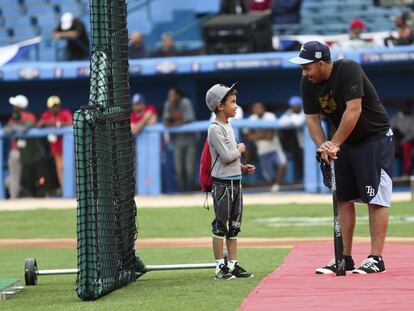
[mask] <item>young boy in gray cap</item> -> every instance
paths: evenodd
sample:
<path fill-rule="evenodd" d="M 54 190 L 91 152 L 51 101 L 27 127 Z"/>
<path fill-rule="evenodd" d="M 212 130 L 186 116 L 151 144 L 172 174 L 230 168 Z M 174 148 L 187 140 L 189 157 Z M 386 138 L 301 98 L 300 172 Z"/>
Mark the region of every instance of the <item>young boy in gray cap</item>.
<path fill-rule="evenodd" d="M 212 193 L 214 204 L 215 219 L 212 223 L 212 230 L 213 236 L 212 241 L 214 254 L 216 261 L 216 279 L 228 280 L 235 278 L 249 278 L 254 276 L 237 264 L 237 236 L 240 231 L 242 216 L 242 190 L 241 183 L 242 173 L 253 174 L 255 170 L 255 166 L 248 164 L 242 166 L 240 158 L 247 148 L 243 143 L 237 144 L 232 127 L 229 123 L 228 119 L 235 116 L 237 107 L 237 91 L 234 84 L 230 87 L 220 84 L 216 84 L 207 91 L 206 98 L 206 102 L 209 109 L 217 116 L 208 129 L 208 143 L 213 161 L 211 174 L 213 178 Z M 225 239 L 228 253 L 228 261 L 226 266 L 223 253 L 224 241 Z"/>

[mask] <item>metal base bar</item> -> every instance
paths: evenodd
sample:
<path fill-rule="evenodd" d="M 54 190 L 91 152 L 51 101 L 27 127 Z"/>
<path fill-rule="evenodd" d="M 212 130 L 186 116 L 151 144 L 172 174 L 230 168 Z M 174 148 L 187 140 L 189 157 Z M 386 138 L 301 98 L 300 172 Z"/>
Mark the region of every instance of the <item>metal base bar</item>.
<path fill-rule="evenodd" d="M 73 274 L 77 274 L 79 270 L 77 269 L 57 269 L 53 270 L 40 270 L 36 271 L 36 274 L 39 275 L 58 275 Z"/>
<path fill-rule="evenodd" d="M 200 269 L 206 269 L 215 268 L 217 264 L 213 263 L 205 263 L 203 264 L 186 264 L 166 265 L 146 265 L 144 269 L 146 270 L 144 271 L 158 271 L 175 270 L 179 270 Z"/>
<path fill-rule="evenodd" d="M 179 270 L 202 269 L 208 269 L 216 267 L 215 263 L 202 263 L 198 264 L 186 264 L 164 265 L 146 265 L 142 271 L 136 272 L 141 275 L 143 273 L 151 271 L 156 271 Z M 77 269 L 56 269 L 52 270 L 37 270 L 35 275 L 61 275 L 72 274 L 76 274 L 80 271 Z"/>

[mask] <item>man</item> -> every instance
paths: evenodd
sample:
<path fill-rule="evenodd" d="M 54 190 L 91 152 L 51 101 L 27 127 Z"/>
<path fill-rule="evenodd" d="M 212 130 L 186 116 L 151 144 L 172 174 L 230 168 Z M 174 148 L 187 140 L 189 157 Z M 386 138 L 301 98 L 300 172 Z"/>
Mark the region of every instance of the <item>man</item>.
<path fill-rule="evenodd" d="M 170 135 L 174 154 L 174 165 L 176 177 L 180 191 L 192 191 L 195 187 L 195 178 L 194 171 L 198 140 L 198 135 L 194 133 L 187 133 L 174 133 Z M 179 89 L 173 86 L 168 92 L 168 98 L 164 105 L 163 116 L 163 122 L 166 127 L 175 127 L 195 121 L 195 115 L 192 103 L 190 99 L 184 96 L 183 92 Z"/>
<path fill-rule="evenodd" d="M 151 125 L 157 123 L 157 112 L 155 107 L 151 105 L 147 105 L 144 98 L 142 94 L 137 93 L 132 96 L 132 108 L 130 116 L 131 127 L 131 131 L 133 135 L 138 135 L 146 125 Z"/>
<path fill-rule="evenodd" d="M 50 96 L 47 101 L 47 106 L 48 110 L 43 113 L 38 123 L 38 127 L 56 127 L 58 128 L 66 126 L 71 126 L 73 123 L 73 116 L 71 112 L 67 109 L 61 107 L 61 99 L 57 96 Z M 47 138 L 48 139 L 51 153 L 53 155 L 55 162 L 56 170 L 60 187 L 64 186 L 63 185 L 63 160 L 62 156 L 63 152 L 63 139 L 60 135 L 59 137 L 53 134 L 49 134 Z"/>
<path fill-rule="evenodd" d="M 342 228 L 346 270 L 359 274 L 385 272 L 385 266 L 382 256 L 388 223 L 388 208 L 391 204 L 392 182 L 391 178 L 394 144 L 389 118 L 385 109 L 378 97 L 375 89 L 359 64 L 350 60 L 342 60 L 332 62 L 329 47 L 317 41 L 311 41 L 303 44 L 299 56 L 289 60 L 293 63 L 301 65 L 302 73 L 301 87 L 307 124 L 310 134 L 320 153 L 322 158 L 327 163 L 335 159 L 335 167 L 339 218 Z M 352 256 L 352 241 L 356 220 L 354 202 L 361 201 L 368 204 L 371 239 L 371 252 L 367 259 L 363 260 L 359 268 L 354 269 L 354 262 Z M 330 141 L 326 138 L 321 125 L 320 113 L 325 115 L 335 128 Z M 335 261 L 331 261 L 328 265 L 317 269 L 316 273 L 323 274 L 336 273 Z"/>
<path fill-rule="evenodd" d="M 282 145 L 286 153 L 290 155 L 293 158 L 295 166 L 295 180 L 300 181 L 303 177 L 303 158 L 304 144 L 303 127 L 305 123 L 305 115 L 303 109 L 303 102 L 301 96 L 293 96 L 288 100 L 289 109 L 283 113 L 279 120 L 279 125 L 282 127 L 296 126 L 300 126 L 302 128 L 284 130 L 280 132 L 281 139 Z"/>
<path fill-rule="evenodd" d="M 287 160 L 278 136 L 277 132 L 272 129 L 262 129 L 258 130 L 250 131 L 247 134 L 248 139 L 255 142 L 261 170 L 263 176 L 267 183 L 271 183 L 272 185 L 270 190 L 273 192 L 279 191 L 281 185 L 285 174 L 287 164 Z M 249 118 L 249 120 L 268 120 L 277 121 L 277 118 L 274 113 L 267 111 L 263 103 L 261 102 L 255 102 L 252 106 L 252 114 Z"/>
<path fill-rule="evenodd" d="M 376 45 L 372 39 L 364 39 L 361 35 L 366 28 L 365 23 L 360 19 L 356 18 L 351 21 L 349 25 L 349 38 L 335 42 L 332 47 L 333 49 L 344 50 L 360 49 L 367 48 L 372 48 L 376 46 Z"/>
<path fill-rule="evenodd" d="M 152 56 L 155 57 L 168 57 L 177 56 L 181 55 L 175 44 L 172 34 L 167 32 L 168 33 L 163 33 L 161 36 L 161 44 L 159 48 L 155 51 L 153 52 Z"/>
<path fill-rule="evenodd" d="M 9 102 L 13 107 L 12 115 L 4 129 L 4 134 L 7 136 L 16 133 L 23 133 L 29 129 L 33 124 L 34 116 L 30 113 L 25 111 L 29 103 L 27 97 L 23 95 L 17 95 L 17 96 L 9 98 Z M 17 140 L 13 137 L 8 162 L 9 175 L 6 179 L 5 183 L 11 199 L 15 199 L 19 197 L 22 189 L 21 184 L 21 176 L 22 166 L 20 160 L 20 153 L 18 147 Z M 20 146 L 23 142 L 19 142 Z"/>
<path fill-rule="evenodd" d="M 10 154 L 9 165 L 10 170 L 9 189 L 11 198 L 22 197 L 26 196 L 33 197 L 44 197 L 48 181 L 45 174 L 46 169 L 44 160 L 45 152 L 43 146 L 38 138 L 12 138 L 12 150 Z M 4 135 L 10 135 L 24 133 L 35 125 L 36 119 L 34 115 L 26 110 L 29 104 L 27 97 L 23 95 L 19 95 L 9 98 L 9 102 L 13 107 L 13 112 L 9 121 L 4 129 Z"/>
<path fill-rule="evenodd" d="M 129 58 L 132 59 L 144 58 L 148 55 L 146 47 L 144 41 L 143 36 L 141 32 L 135 31 L 136 32 L 132 32 L 128 49 Z"/>
<path fill-rule="evenodd" d="M 85 26 L 79 19 L 75 18 L 73 14 L 69 12 L 67 12 L 62 15 L 58 26 L 53 33 L 53 39 L 57 40 L 66 39 L 68 44 L 66 45 L 64 59 L 69 61 L 76 60 L 84 60 L 89 58 L 89 41 Z"/>
<path fill-rule="evenodd" d="M 397 29 L 394 34 L 384 39 L 384 44 L 390 47 L 404 45 L 410 45 L 414 43 L 414 30 L 410 27 L 411 21 L 410 22 L 411 17 L 409 13 L 405 12 L 400 15 L 396 18 L 395 23 Z"/>
<path fill-rule="evenodd" d="M 412 165 L 411 163 L 413 159 L 414 131 L 414 114 L 412 110 L 412 106 L 410 101 L 406 101 L 400 109 L 391 119 L 391 126 L 394 132 L 395 136 L 396 152 L 396 156 L 401 158 L 403 166 L 403 175 L 408 176 L 412 175 Z"/>

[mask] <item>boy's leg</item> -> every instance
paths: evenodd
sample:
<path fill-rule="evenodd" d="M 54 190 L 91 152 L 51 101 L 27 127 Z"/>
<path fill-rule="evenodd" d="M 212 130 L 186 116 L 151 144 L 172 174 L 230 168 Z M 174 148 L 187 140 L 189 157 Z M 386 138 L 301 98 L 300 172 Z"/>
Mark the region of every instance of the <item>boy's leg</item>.
<path fill-rule="evenodd" d="M 224 246 L 224 240 L 227 233 L 227 228 L 226 224 L 228 221 L 228 204 L 229 200 L 228 196 L 227 187 L 225 184 L 219 183 L 213 181 L 213 188 L 212 193 L 214 204 L 215 218 L 212 224 L 212 232 L 213 234 L 212 241 L 214 256 L 216 261 L 216 265 L 215 278 L 218 279 L 225 280 L 234 279 L 235 277 L 230 273 L 229 269 L 225 264 L 223 248 Z"/>
<path fill-rule="evenodd" d="M 221 239 L 213 236 L 212 239 L 213 248 L 214 256 L 216 260 L 223 259 L 224 257 L 223 249 L 224 243 L 224 239 Z"/>
<path fill-rule="evenodd" d="M 237 278 L 250 278 L 254 276 L 245 270 L 245 269 L 238 265 L 237 258 L 237 237 L 240 230 L 242 219 L 242 211 L 243 203 L 242 188 L 240 183 L 237 186 L 233 188 L 234 193 L 233 194 L 234 200 L 232 204 L 231 214 L 229 224 L 229 231 L 226 237 L 226 242 L 228 253 L 228 267 L 233 275 Z"/>
<path fill-rule="evenodd" d="M 228 253 L 228 260 L 231 261 L 237 261 L 237 239 L 226 239 L 226 245 Z"/>

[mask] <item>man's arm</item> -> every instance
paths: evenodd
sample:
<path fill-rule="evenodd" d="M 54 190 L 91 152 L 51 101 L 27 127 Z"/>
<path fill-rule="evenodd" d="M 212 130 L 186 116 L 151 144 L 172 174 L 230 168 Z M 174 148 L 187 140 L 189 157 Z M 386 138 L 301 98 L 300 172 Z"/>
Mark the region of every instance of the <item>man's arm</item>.
<path fill-rule="evenodd" d="M 320 116 L 319 114 L 307 114 L 306 116 L 306 120 L 310 135 L 315 144 L 318 148 L 326 141 L 325 135 L 321 125 L 321 121 Z"/>
<path fill-rule="evenodd" d="M 354 128 L 357 123 L 362 111 L 362 98 L 357 98 L 346 102 L 346 110 L 342 116 L 341 121 L 338 128 L 334 134 L 332 138 L 332 143 L 333 143 L 340 147 L 348 137 Z"/>
<path fill-rule="evenodd" d="M 336 159 L 341 146 L 348 137 L 354 128 L 359 118 L 362 111 L 361 102 L 362 104 L 362 98 L 356 98 L 346 102 L 346 110 L 342 116 L 341 121 L 336 131 L 333 136 L 331 141 L 325 141 L 319 146 L 318 151 L 321 152 L 321 156 L 324 161 L 328 163 L 332 159 Z"/>
<path fill-rule="evenodd" d="M 53 32 L 53 38 L 58 40 L 59 39 L 75 39 L 79 37 L 79 32 L 75 30 L 72 30 L 68 31 L 57 31 Z"/>
<path fill-rule="evenodd" d="M 150 112 L 150 111 L 146 111 L 148 112 L 145 112 L 144 116 L 140 121 L 133 123 L 131 123 L 131 131 L 134 135 L 138 135 L 146 125 L 150 125 L 155 124 L 157 120 L 156 115 Z"/>

